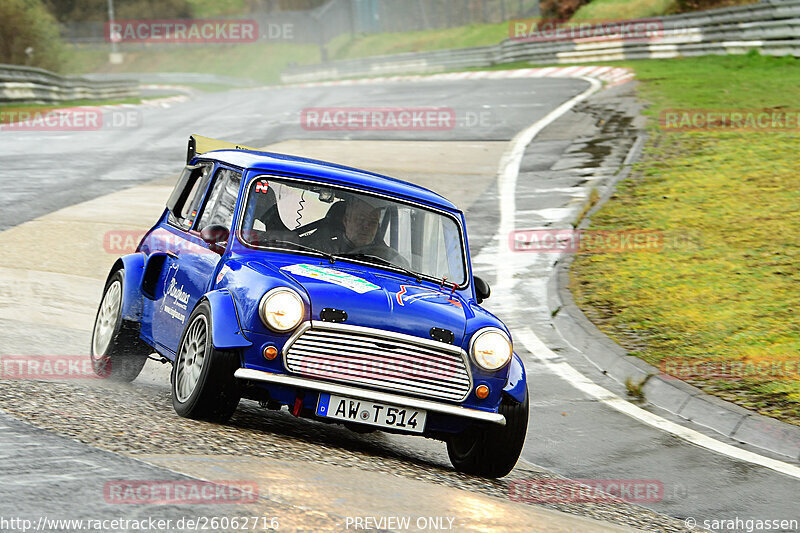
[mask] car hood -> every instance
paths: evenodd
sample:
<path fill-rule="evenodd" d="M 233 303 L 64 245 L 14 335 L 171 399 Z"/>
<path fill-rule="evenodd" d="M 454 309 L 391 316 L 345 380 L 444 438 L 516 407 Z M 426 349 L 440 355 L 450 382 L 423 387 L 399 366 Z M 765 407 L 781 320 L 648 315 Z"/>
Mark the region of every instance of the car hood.
<path fill-rule="evenodd" d="M 347 313 L 346 324 L 387 330 L 431 339 L 430 330 L 434 327 L 453 332 L 455 346 L 461 346 L 465 333 L 468 309 L 468 304 L 457 292 L 453 293 L 429 283 L 418 283 L 403 276 L 382 270 L 340 262 L 332 264 L 312 260 L 303 262 L 291 261 L 282 262 L 272 260 L 272 266 L 304 288 L 310 298 L 312 320 L 321 320 L 320 314 L 324 308 L 342 310 Z"/>

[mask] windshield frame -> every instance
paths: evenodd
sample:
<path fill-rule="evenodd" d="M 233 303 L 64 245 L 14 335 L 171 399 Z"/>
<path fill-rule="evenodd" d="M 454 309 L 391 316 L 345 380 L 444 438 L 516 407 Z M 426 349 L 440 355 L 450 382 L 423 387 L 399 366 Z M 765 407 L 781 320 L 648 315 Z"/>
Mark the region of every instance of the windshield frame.
<path fill-rule="evenodd" d="M 237 241 L 249 250 L 276 251 L 300 255 L 310 255 L 326 259 L 329 254 L 322 252 L 316 253 L 296 248 L 283 248 L 279 246 L 264 246 L 251 244 L 243 238 L 243 229 L 244 217 L 252 189 L 253 182 L 262 179 L 296 182 L 300 184 L 317 185 L 353 193 L 376 197 L 393 202 L 404 204 L 436 213 L 450 218 L 455 224 L 459 234 L 464 281 L 460 284 L 455 286 L 457 290 L 464 290 L 470 286 L 471 280 L 465 232 L 460 218 L 451 212 L 431 205 L 407 199 L 337 183 L 319 180 L 312 177 L 303 177 L 264 173 L 259 173 L 246 180 L 242 180 L 245 188 L 235 227 Z M 406 269 L 398 266 L 339 256 L 333 254 L 335 259 L 390 271 L 408 276 Z M 442 284 L 442 278 L 438 278 L 411 270 L 421 279 L 440 285 Z M 447 281 L 452 286 L 455 282 Z"/>

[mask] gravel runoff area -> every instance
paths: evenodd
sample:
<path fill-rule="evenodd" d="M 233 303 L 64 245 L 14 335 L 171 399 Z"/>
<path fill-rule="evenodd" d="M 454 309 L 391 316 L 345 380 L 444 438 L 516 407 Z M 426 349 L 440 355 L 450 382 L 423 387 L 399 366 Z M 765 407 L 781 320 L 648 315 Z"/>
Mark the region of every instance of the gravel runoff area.
<path fill-rule="evenodd" d="M 326 427 L 320 433 L 320 423 L 303 419 L 295 419 L 286 411 L 267 411 L 254 402 L 244 399 L 228 425 L 217 425 L 180 418 L 173 410 L 169 390 L 136 384 L 124 385 L 89 380 L 64 382 L 17 380 L 0 380 L 0 404 L 7 413 L 33 425 L 99 448 L 126 455 L 177 454 L 263 457 L 351 467 L 390 475 L 410 478 L 505 499 L 509 497 L 509 483 L 514 480 L 546 480 L 560 477 L 527 464 L 519 464 L 509 477 L 499 480 L 489 480 L 456 473 L 446 464 L 408 449 L 390 448 L 383 433 L 357 434 L 341 426 Z M 650 532 L 689 532 L 681 520 L 664 516 L 637 505 L 621 502 L 598 503 L 540 503 L 536 505 L 568 513 L 627 526 Z"/>

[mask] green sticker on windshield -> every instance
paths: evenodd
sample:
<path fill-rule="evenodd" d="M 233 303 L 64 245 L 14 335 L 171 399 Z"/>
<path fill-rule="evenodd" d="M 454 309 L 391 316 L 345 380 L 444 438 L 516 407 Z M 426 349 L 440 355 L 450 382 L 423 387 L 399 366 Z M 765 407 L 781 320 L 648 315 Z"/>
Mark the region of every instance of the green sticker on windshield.
<path fill-rule="evenodd" d="M 380 287 L 366 280 L 338 270 L 307 264 L 298 264 L 280 268 L 283 270 L 293 274 L 315 279 L 341 286 L 361 294 L 374 290 L 381 288 Z"/>

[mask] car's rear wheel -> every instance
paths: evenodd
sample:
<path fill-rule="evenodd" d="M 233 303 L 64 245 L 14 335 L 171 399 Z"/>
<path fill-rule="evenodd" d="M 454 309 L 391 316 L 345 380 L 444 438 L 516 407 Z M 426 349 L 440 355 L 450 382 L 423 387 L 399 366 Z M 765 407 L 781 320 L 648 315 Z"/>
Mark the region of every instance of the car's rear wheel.
<path fill-rule="evenodd" d="M 101 302 L 96 317 L 92 335 L 90 355 L 95 373 L 99 375 L 116 381 L 129 382 L 134 380 L 140 373 L 152 349 L 140 339 L 137 324 L 123 319 L 122 314 L 122 303 L 125 279 L 124 270 L 120 269 L 113 273 L 106 284 Z"/>
<path fill-rule="evenodd" d="M 232 416 L 240 400 L 241 394 L 233 374 L 239 366 L 239 356 L 234 352 L 216 350 L 213 345 L 210 308 L 207 302 L 201 302 L 192 314 L 182 336 L 173 368 L 172 383 L 172 398 L 175 411 L 182 417 L 224 423 Z"/>
<path fill-rule="evenodd" d="M 448 454 L 453 465 L 458 472 L 494 478 L 500 478 L 510 473 L 518 460 L 524 443 L 527 429 L 529 405 L 527 393 L 524 400 L 521 404 L 504 396 L 498 412 L 506 417 L 506 426 L 493 425 L 480 428 L 472 428 L 450 438 L 447 442 Z"/>

